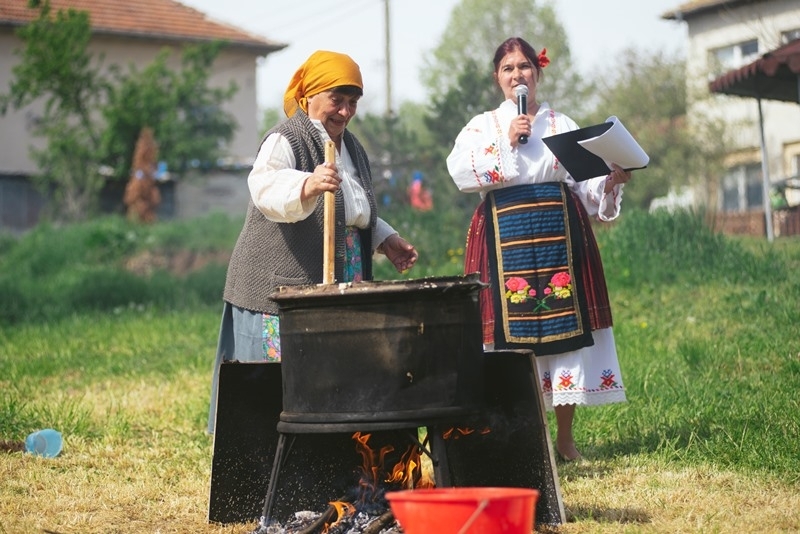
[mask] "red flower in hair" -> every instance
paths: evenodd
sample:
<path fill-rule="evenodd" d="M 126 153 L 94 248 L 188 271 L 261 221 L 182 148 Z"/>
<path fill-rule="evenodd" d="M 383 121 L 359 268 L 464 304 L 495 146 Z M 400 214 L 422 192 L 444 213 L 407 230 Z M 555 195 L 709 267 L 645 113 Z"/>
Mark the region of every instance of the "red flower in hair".
<path fill-rule="evenodd" d="M 538 55 L 537 59 L 540 68 L 545 68 L 550 63 L 550 59 L 548 58 L 546 54 L 547 50 L 546 48 L 542 48 L 542 49 Z"/>

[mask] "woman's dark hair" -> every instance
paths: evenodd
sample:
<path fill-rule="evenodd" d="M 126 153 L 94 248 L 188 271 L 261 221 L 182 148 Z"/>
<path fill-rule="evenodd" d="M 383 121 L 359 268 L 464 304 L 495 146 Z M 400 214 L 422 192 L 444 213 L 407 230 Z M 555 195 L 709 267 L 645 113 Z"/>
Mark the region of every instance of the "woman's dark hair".
<path fill-rule="evenodd" d="M 363 96 L 363 91 L 360 87 L 352 85 L 344 85 L 332 88 L 331 91 L 338 94 L 342 94 L 348 96 Z"/>
<path fill-rule="evenodd" d="M 493 60 L 495 74 L 499 67 L 501 60 L 509 53 L 515 50 L 519 50 L 530 60 L 537 70 L 540 75 L 542 70 L 538 59 L 538 55 L 534 48 L 526 41 L 519 37 L 511 37 L 499 45 L 496 51 Z"/>

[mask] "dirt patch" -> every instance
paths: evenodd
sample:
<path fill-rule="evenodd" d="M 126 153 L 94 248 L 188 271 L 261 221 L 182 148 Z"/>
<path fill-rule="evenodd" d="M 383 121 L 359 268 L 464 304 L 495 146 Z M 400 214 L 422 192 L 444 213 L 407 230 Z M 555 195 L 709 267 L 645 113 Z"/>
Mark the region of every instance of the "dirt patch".
<path fill-rule="evenodd" d="M 230 251 L 209 251 L 199 252 L 187 250 L 180 250 L 168 252 L 144 251 L 127 259 L 123 265 L 126 270 L 140 276 L 149 276 L 158 271 L 167 271 L 176 276 L 185 276 L 210 264 L 228 265 L 230 257 Z"/>

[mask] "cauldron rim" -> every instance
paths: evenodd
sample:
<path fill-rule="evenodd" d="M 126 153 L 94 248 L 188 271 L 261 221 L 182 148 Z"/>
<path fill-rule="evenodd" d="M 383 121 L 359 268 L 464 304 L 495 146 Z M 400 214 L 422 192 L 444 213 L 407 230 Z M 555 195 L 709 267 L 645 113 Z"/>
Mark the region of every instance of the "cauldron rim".
<path fill-rule="evenodd" d="M 480 281 L 480 273 L 471 273 L 464 275 L 420 278 L 416 279 L 351 282 L 334 284 L 318 284 L 295 286 L 282 286 L 269 297 L 279 304 L 306 298 L 320 298 L 362 295 L 373 295 L 393 294 L 407 292 L 423 293 L 427 292 L 436 293 L 447 291 L 477 291 L 489 285 Z"/>

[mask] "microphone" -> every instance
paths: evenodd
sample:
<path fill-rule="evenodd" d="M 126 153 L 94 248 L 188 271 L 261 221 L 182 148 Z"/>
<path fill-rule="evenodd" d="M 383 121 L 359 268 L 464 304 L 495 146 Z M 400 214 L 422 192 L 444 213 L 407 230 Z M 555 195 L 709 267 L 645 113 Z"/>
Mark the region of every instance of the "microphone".
<path fill-rule="evenodd" d="M 518 110 L 519 115 L 527 115 L 527 97 L 529 92 L 527 86 L 521 84 L 516 86 L 514 90 L 517 98 Z M 519 140 L 518 140 L 520 144 L 526 144 L 528 141 L 528 136 L 524 135 L 520 135 Z"/>

